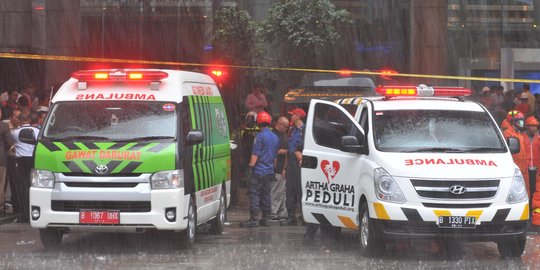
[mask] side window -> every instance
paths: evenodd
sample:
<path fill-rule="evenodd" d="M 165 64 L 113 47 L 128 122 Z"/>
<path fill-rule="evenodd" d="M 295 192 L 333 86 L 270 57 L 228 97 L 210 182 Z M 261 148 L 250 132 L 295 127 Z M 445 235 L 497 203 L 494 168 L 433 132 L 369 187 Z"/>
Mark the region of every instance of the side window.
<path fill-rule="evenodd" d="M 364 107 L 361 112 L 359 122 L 360 125 L 363 129 L 366 136 L 369 132 L 368 113 L 368 109 L 365 107 Z"/>
<path fill-rule="evenodd" d="M 320 103 L 315 105 L 315 110 L 313 122 L 313 130 L 312 130 L 315 141 L 318 145 L 337 149 L 341 149 L 341 138 L 344 136 L 356 136 L 359 143 L 363 143 L 363 137 L 362 133 L 344 113 L 334 106 Z"/>

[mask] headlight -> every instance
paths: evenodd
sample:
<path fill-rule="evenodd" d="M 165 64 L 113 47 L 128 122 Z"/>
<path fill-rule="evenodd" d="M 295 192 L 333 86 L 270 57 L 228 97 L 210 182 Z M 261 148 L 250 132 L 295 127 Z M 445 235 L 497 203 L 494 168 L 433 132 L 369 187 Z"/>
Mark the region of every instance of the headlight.
<path fill-rule="evenodd" d="M 407 202 L 405 198 L 399 187 L 391 175 L 382 168 L 376 168 L 374 171 L 374 182 L 376 195 L 379 200 L 384 201 L 396 203 L 402 203 Z"/>
<path fill-rule="evenodd" d="M 524 179 L 519 169 L 515 169 L 514 175 L 508 196 L 507 197 L 506 202 L 510 204 L 523 202 L 528 200 L 528 196 L 526 187 Z"/>
<path fill-rule="evenodd" d="M 151 181 L 152 189 L 165 189 L 184 188 L 184 175 L 183 170 L 172 170 L 170 171 L 163 171 L 154 173 L 151 177 Z"/>
<path fill-rule="evenodd" d="M 49 171 L 45 170 L 40 170 L 32 169 L 31 172 L 31 185 L 32 187 L 43 188 L 52 188 L 54 187 L 54 183 L 55 177 L 53 173 Z"/>

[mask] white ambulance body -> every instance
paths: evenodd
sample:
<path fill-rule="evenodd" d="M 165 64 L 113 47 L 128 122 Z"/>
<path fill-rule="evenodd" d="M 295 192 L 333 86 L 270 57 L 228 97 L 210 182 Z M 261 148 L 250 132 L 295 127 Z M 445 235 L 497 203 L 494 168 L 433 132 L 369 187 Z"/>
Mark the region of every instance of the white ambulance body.
<path fill-rule="evenodd" d="M 62 86 L 54 96 L 49 114 L 37 139 L 27 135 L 28 142 L 36 144 L 34 167 L 30 192 L 31 227 L 39 229 L 43 245 L 48 248 L 56 248 L 61 242 L 64 234 L 71 231 L 132 232 L 143 232 L 149 229 L 179 231 L 189 247 L 195 240 L 197 225 L 210 221 L 215 233 L 223 232 L 226 210 L 230 202 L 230 148 L 229 131 L 225 108 L 217 86 L 210 76 L 187 71 L 147 69 L 113 69 L 107 70 L 88 70 L 75 72 Z"/>
<path fill-rule="evenodd" d="M 435 88 L 420 86 L 416 87 L 397 87 L 376 89 L 385 97 L 340 100 L 350 110 L 354 104 L 353 116 L 340 104 L 314 99 L 310 105 L 306 125 L 302 169 L 302 202 L 304 218 L 307 222 L 358 230 L 361 253 L 369 255 L 377 255 L 384 251 L 384 241 L 391 239 L 440 239 L 450 241 L 495 241 L 502 256 L 511 257 L 521 256 L 525 247 L 527 223 L 529 215 L 528 199 L 523 178 L 518 168 L 513 162 L 511 154 L 520 150 L 515 138 L 509 138 L 510 151 L 495 121 L 482 105 L 453 96 L 467 95 L 471 90 L 460 88 Z"/>

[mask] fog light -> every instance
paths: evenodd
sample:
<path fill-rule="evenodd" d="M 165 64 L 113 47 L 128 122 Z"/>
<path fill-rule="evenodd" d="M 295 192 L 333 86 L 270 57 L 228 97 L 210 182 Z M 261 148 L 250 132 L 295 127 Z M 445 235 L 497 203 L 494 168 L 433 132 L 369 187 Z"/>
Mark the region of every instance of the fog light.
<path fill-rule="evenodd" d="M 32 206 L 31 216 L 34 221 L 39 219 L 40 217 L 40 208 L 36 206 Z"/>
<path fill-rule="evenodd" d="M 172 222 L 176 221 L 176 208 L 167 208 L 165 211 L 165 216 L 168 221 Z"/>

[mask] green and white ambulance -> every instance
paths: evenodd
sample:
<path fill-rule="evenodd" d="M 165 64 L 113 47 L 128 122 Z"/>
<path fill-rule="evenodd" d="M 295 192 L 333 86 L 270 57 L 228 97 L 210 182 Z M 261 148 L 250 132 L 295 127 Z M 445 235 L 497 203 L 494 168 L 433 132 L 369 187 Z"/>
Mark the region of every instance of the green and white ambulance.
<path fill-rule="evenodd" d="M 176 231 L 184 238 L 186 245 L 191 246 L 195 239 L 197 226 L 210 221 L 214 232 L 221 233 L 224 227 L 226 210 L 230 201 L 231 164 L 229 130 L 224 104 L 215 82 L 208 75 L 186 71 L 141 69 L 143 70 L 88 70 L 75 72 L 69 80 L 65 82 L 53 98 L 49 114 L 36 141 L 29 136 L 21 135 L 22 139 L 35 144 L 35 165 L 31 177 L 30 201 L 31 226 L 40 230 L 41 241 L 46 248 L 60 245 L 64 233 L 76 230 L 89 231 L 100 231 L 143 232 L 148 229 Z"/>

